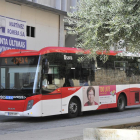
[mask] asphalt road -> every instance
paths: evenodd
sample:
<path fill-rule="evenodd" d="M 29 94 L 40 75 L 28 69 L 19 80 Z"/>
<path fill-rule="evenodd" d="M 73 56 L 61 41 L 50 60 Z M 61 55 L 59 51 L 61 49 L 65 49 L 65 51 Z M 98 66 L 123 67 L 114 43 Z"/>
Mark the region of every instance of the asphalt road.
<path fill-rule="evenodd" d="M 2 135 L 13 134 L 23 132 L 31 131 L 44 130 L 50 131 L 54 129 L 58 129 L 58 131 L 60 127 L 62 131 L 67 127 L 72 127 L 89 124 L 92 123 L 101 123 L 106 121 L 110 121 L 115 120 L 113 121 L 120 119 L 128 118 L 140 116 L 140 106 L 133 106 L 135 107 L 130 107 L 126 108 L 126 110 L 122 112 L 116 112 L 108 110 L 91 111 L 87 112 L 84 113 L 83 116 L 71 119 L 68 119 L 65 115 L 61 115 L 46 117 L 37 118 L 21 117 L 14 117 L 0 116 L 0 138 Z M 57 140 L 57 136 L 56 134 L 56 138 Z"/>

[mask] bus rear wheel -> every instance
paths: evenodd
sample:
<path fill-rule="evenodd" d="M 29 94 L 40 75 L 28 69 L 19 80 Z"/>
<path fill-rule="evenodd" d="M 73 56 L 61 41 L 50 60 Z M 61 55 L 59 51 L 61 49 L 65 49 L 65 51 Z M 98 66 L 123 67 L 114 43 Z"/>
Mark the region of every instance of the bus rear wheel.
<path fill-rule="evenodd" d="M 117 105 L 117 111 L 121 112 L 122 111 L 125 109 L 126 100 L 124 96 L 124 95 L 121 94 L 118 98 Z"/>
<path fill-rule="evenodd" d="M 69 103 L 68 110 L 68 116 L 69 118 L 73 118 L 78 116 L 79 106 L 79 104 L 76 98 L 72 98 Z"/>

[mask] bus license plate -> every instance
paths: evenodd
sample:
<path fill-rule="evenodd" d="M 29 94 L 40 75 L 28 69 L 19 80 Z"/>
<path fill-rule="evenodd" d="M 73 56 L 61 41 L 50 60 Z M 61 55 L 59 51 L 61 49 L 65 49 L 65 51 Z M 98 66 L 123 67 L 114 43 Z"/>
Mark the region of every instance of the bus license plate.
<path fill-rule="evenodd" d="M 18 116 L 18 113 L 12 112 L 7 112 L 6 115 L 11 116 Z"/>

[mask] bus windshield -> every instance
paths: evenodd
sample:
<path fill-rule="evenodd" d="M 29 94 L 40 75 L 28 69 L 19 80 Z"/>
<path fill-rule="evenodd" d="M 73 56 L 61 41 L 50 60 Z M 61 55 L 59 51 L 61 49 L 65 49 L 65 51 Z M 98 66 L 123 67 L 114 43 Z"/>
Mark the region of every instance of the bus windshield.
<path fill-rule="evenodd" d="M 21 95 L 26 95 L 30 96 L 33 94 L 38 94 L 39 92 L 40 86 L 41 72 L 40 57 L 38 56 L 25 56 L 21 57 L 7 57 L 9 58 L 4 57 L 0 58 L 0 85 L 1 83 L 0 91 L 0 95 L 15 95 L 15 96 L 20 94 Z"/>

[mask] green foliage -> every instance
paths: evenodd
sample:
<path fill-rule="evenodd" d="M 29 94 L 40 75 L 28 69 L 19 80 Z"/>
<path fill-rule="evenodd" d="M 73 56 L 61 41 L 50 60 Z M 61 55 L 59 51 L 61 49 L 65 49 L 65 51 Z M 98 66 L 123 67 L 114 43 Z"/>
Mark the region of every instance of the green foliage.
<path fill-rule="evenodd" d="M 96 50 L 100 50 L 108 52 L 109 51 L 111 46 L 113 46 L 119 42 L 120 40 L 124 40 L 122 44 L 120 44 L 121 48 L 126 48 L 126 49 L 125 53 L 129 52 L 134 53 L 139 52 L 140 40 L 140 0 L 80 0 L 76 7 L 72 7 L 77 10 L 72 13 L 68 13 L 68 17 L 64 20 L 70 24 L 67 28 L 69 34 L 77 35 L 77 42 L 76 47 L 80 47 L 84 49 L 91 49 L 91 55 L 87 57 L 91 58 L 96 56 Z"/>

